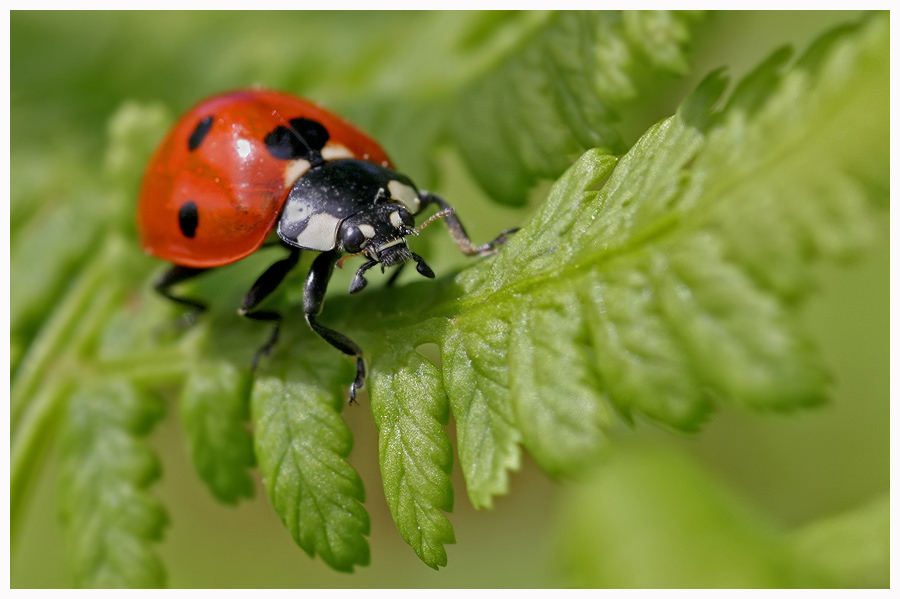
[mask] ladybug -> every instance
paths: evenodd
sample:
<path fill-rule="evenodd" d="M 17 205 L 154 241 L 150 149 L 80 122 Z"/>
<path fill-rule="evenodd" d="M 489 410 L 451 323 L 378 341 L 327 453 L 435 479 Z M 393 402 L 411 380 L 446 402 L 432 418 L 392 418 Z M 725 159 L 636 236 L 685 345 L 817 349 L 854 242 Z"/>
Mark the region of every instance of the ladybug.
<path fill-rule="evenodd" d="M 258 307 L 275 290 L 299 261 L 301 250 L 318 251 L 305 281 L 303 308 L 307 322 L 315 333 L 346 355 L 356 358 L 356 376 L 349 389 L 352 404 L 367 375 L 361 348 L 347 336 L 318 322 L 332 269 L 353 255 L 367 258 L 353 278 L 349 293 L 359 293 L 366 285 L 365 272 L 376 265 L 398 267 L 387 283 L 391 285 L 407 261 L 414 260 L 418 272 L 429 279 L 436 276 L 423 259 L 408 248 L 407 239 L 435 220 L 443 217 L 456 244 L 466 255 L 481 256 L 492 254 L 514 229 L 505 231 L 488 244 L 474 246 L 451 206 L 434 194 L 418 189 L 409 178 L 395 171 L 389 158 L 377 142 L 337 116 L 304 99 L 275 91 L 243 90 L 217 95 L 194 106 L 175 124 L 154 155 L 145 174 L 138 204 L 138 226 L 143 248 L 149 254 L 173 263 L 153 284 L 158 293 L 198 313 L 207 309 L 205 303 L 173 294 L 172 287 L 209 270 L 238 261 L 259 249 L 273 232 L 289 255 L 269 267 L 256 281 L 242 300 L 239 312 L 243 317 L 275 324 L 269 339 L 254 355 L 253 366 L 277 344 L 282 315 Z M 414 219 L 433 204 L 438 212 L 417 227 Z"/>

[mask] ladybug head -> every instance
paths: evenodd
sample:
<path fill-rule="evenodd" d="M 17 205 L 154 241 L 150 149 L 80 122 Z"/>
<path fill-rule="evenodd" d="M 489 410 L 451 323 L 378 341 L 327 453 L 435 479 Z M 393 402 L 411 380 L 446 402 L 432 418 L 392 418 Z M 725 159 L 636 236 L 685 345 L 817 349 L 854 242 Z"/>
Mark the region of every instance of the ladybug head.
<path fill-rule="evenodd" d="M 417 271 L 425 277 L 434 278 L 434 273 L 420 256 L 410 251 L 405 236 L 418 233 L 412 217 L 403 205 L 395 202 L 379 202 L 364 211 L 346 219 L 341 225 L 338 235 L 338 250 L 351 253 L 338 261 L 338 267 L 348 258 L 358 255 L 365 255 L 369 260 L 359 268 L 350 288 L 350 293 L 358 293 L 366 284 L 363 274 L 371 267 L 380 263 L 382 267 L 400 265 L 411 259 L 416 262 Z"/>
<path fill-rule="evenodd" d="M 414 257 L 406 242 L 406 235 L 416 234 L 413 218 L 402 204 L 394 202 L 382 202 L 373 205 L 369 208 L 346 219 L 341 225 L 338 235 L 339 249 L 350 254 L 364 254 L 371 260 L 387 266 L 397 265 Z"/>

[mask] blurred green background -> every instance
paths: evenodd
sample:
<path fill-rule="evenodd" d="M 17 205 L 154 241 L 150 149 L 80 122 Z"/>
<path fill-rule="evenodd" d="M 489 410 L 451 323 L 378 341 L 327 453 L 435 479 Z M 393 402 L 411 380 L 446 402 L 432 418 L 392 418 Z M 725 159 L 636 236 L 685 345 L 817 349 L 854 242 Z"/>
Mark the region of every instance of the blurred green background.
<path fill-rule="evenodd" d="M 639 423 L 632 438 L 623 442 L 591 481 L 550 481 L 529 462 L 513 476 L 510 496 L 498 498 L 493 511 L 475 511 L 468 505 L 459 471 L 454 472 L 456 545 L 448 547 L 449 565 L 438 573 L 424 566 L 398 536 L 381 492 L 374 427 L 366 406 L 343 412 L 356 440 L 351 460 L 365 481 L 371 524 L 372 564 L 350 575 L 336 573 L 295 546 L 257 485 L 256 499 L 231 508 L 216 503 L 191 470 L 174 408 L 152 439 L 163 460 L 163 478 L 153 489 L 169 509 L 171 524 L 159 548 L 173 587 L 459 587 L 630 586 L 769 586 L 831 584 L 889 585 L 888 568 L 875 557 L 835 572 L 824 555 L 822 565 L 809 562 L 809 550 L 835 517 L 834 534 L 864 535 L 860 522 L 870 522 L 878 539 L 887 534 L 881 506 L 889 491 L 889 233 L 886 213 L 870 251 L 851 265 L 821 268 L 821 289 L 804 311 L 805 322 L 834 377 L 832 402 L 823 408 L 786 415 L 759 414 L 723 407 L 696 436 L 684 436 Z M 11 12 L 11 249 L 14 262 L 40 245 L 40 210 L 55 203 L 89 202 L 110 184 L 103 175 L 111 116 L 126 102 L 161 103 L 172 118 L 197 100 L 220 91 L 255 84 L 295 92 L 330 106 L 372 132 L 412 177 L 438 181 L 445 196 L 466 193 L 461 203 L 475 238 L 489 235 L 499 221 L 521 220 L 524 213 L 488 205 L 451 157 L 438 178 L 429 165 L 442 150 L 403 135 L 431 135 L 417 128 L 416 113 L 392 114 L 390 108 L 410 96 L 421 102 L 440 97 L 486 65 L 542 16 L 533 14 L 319 13 L 213 13 Z M 832 12 L 714 13 L 698 28 L 685 93 L 709 70 L 725 64 L 737 78 L 785 42 L 801 49 L 829 27 L 857 19 L 857 14 Z M 37 476 L 11 558 L 11 587 L 69 587 L 54 496 L 56 465 L 51 451 L 48 466 Z M 43 311 L 35 308 L 13 323 L 12 352 L 14 364 L 41 323 Z M 659 102 L 632 126 L 630 143 L 652 122 L 673 112 L 680 96 Z M 843 513 L 864 514 L 841 530 Z M 408 38 L 408 46 L 380 42 Z M 804 554 L 800 567 L 790 552 Z M 37 302 L 52 307 L 52 296 Z"/>

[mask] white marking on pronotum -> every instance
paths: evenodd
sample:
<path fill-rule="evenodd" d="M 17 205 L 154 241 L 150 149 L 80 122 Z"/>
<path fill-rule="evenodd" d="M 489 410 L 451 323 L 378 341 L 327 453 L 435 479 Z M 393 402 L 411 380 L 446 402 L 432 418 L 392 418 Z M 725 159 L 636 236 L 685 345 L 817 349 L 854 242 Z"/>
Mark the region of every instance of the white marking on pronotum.
<path fill-rule="evenodd" d="M 396 228 L 400 228 L 403 224 L 402 220 L 398 211 L 395 211 L 390 214 L 389 218 L 392 225 Z"/>
<path fill-rule="evenodd" d="M 318 213 L 309 217 L 306 228 L 297 235 L 296 241 L 301 247 L 319 251 L 327 251 L 333 249 L 335 245 L 338 227 L 341 221 L 337 218 L 327 213 Z"/>
<path fill-rule="evenodd" d="M 321 149 L 321 157 L 327 161 L 331 160 L 355 158 L 349 149 L 342 145 L 330 143 L 326 143 L 326 145 Z"/>
<path fill-rule="evenodd" d="M 251 154 L 252 147 L 248 139 L 238 139 L 236 142 L 236 149 L 239 156 L 243 159 L 247 158 Z"/>
<path fill-rule="evenodd" d="M 296 202 L 290 202 L 286 205 L 284 218 L 285 222 L 293 223 L 305 220 L 309 211 L 307 205 L 301 202 L 294 201 Z"/>
<path fill-rule="evenodd" d="M 399 201 L 413 214 L 418 213 L 421 203 L 415 189 L 396 180 L 393 180 L 388 183 L 388 190 L 390 191 L 392 199 Z"/>
<path fill-rule="evenodd" d="M 302 159 L 297 159 L 289 163 L 284 172 L 284 184 L 286 188 L 292 187 L 297 180 L 310 169 L 311 166 L 308 160 Z"/>
<path fill-rule="evenodd" d="M 377 250 L 379 253 L 388 248 L 398 244 L 405 243 L 405 238 L 401 237 L 380 246 Z"/>
<path fill-rule="evenodd" d="M 374 237 L 376 233 L 374 227 L 368 224 L 362 224 L 358 226 L 358 227 L 365 237 L 370 239 Z"/>

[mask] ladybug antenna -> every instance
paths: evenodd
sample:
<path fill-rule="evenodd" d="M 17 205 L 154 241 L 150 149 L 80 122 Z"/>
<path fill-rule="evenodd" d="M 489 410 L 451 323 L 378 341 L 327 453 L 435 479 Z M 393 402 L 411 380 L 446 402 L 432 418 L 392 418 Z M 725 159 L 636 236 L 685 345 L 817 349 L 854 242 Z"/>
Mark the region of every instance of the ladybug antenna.
<path fill-rule="evenodd" d="M 420 225 L 413 230 L 412 233 L 417 235 L 423 229 L 430 224 L 436 220 L 447 217 L 455 213 L 455 210 L 451 207 L 447 207 L 438 212 L 425 221 Z"/>
<path fill-rule="evenodd" d="M 366 254 L 364 250 L 356 253 L 346 255 L 342 257 L 337 261 L 336 266 L 338 268 L 342 268 L 345 261 L 352 258 Z"/>
<path fill-rule="evenodd" d="M 304 146 L 307 152 L 307 158 L 311 168 L 322 165 L 325 161 L 320 151 L 311 147 L 304 136 L 293 126 L 291 122 L 280 114 L 277 109 L 272 109 L 272 115 L 282 122 L 284 127 Z"/>

